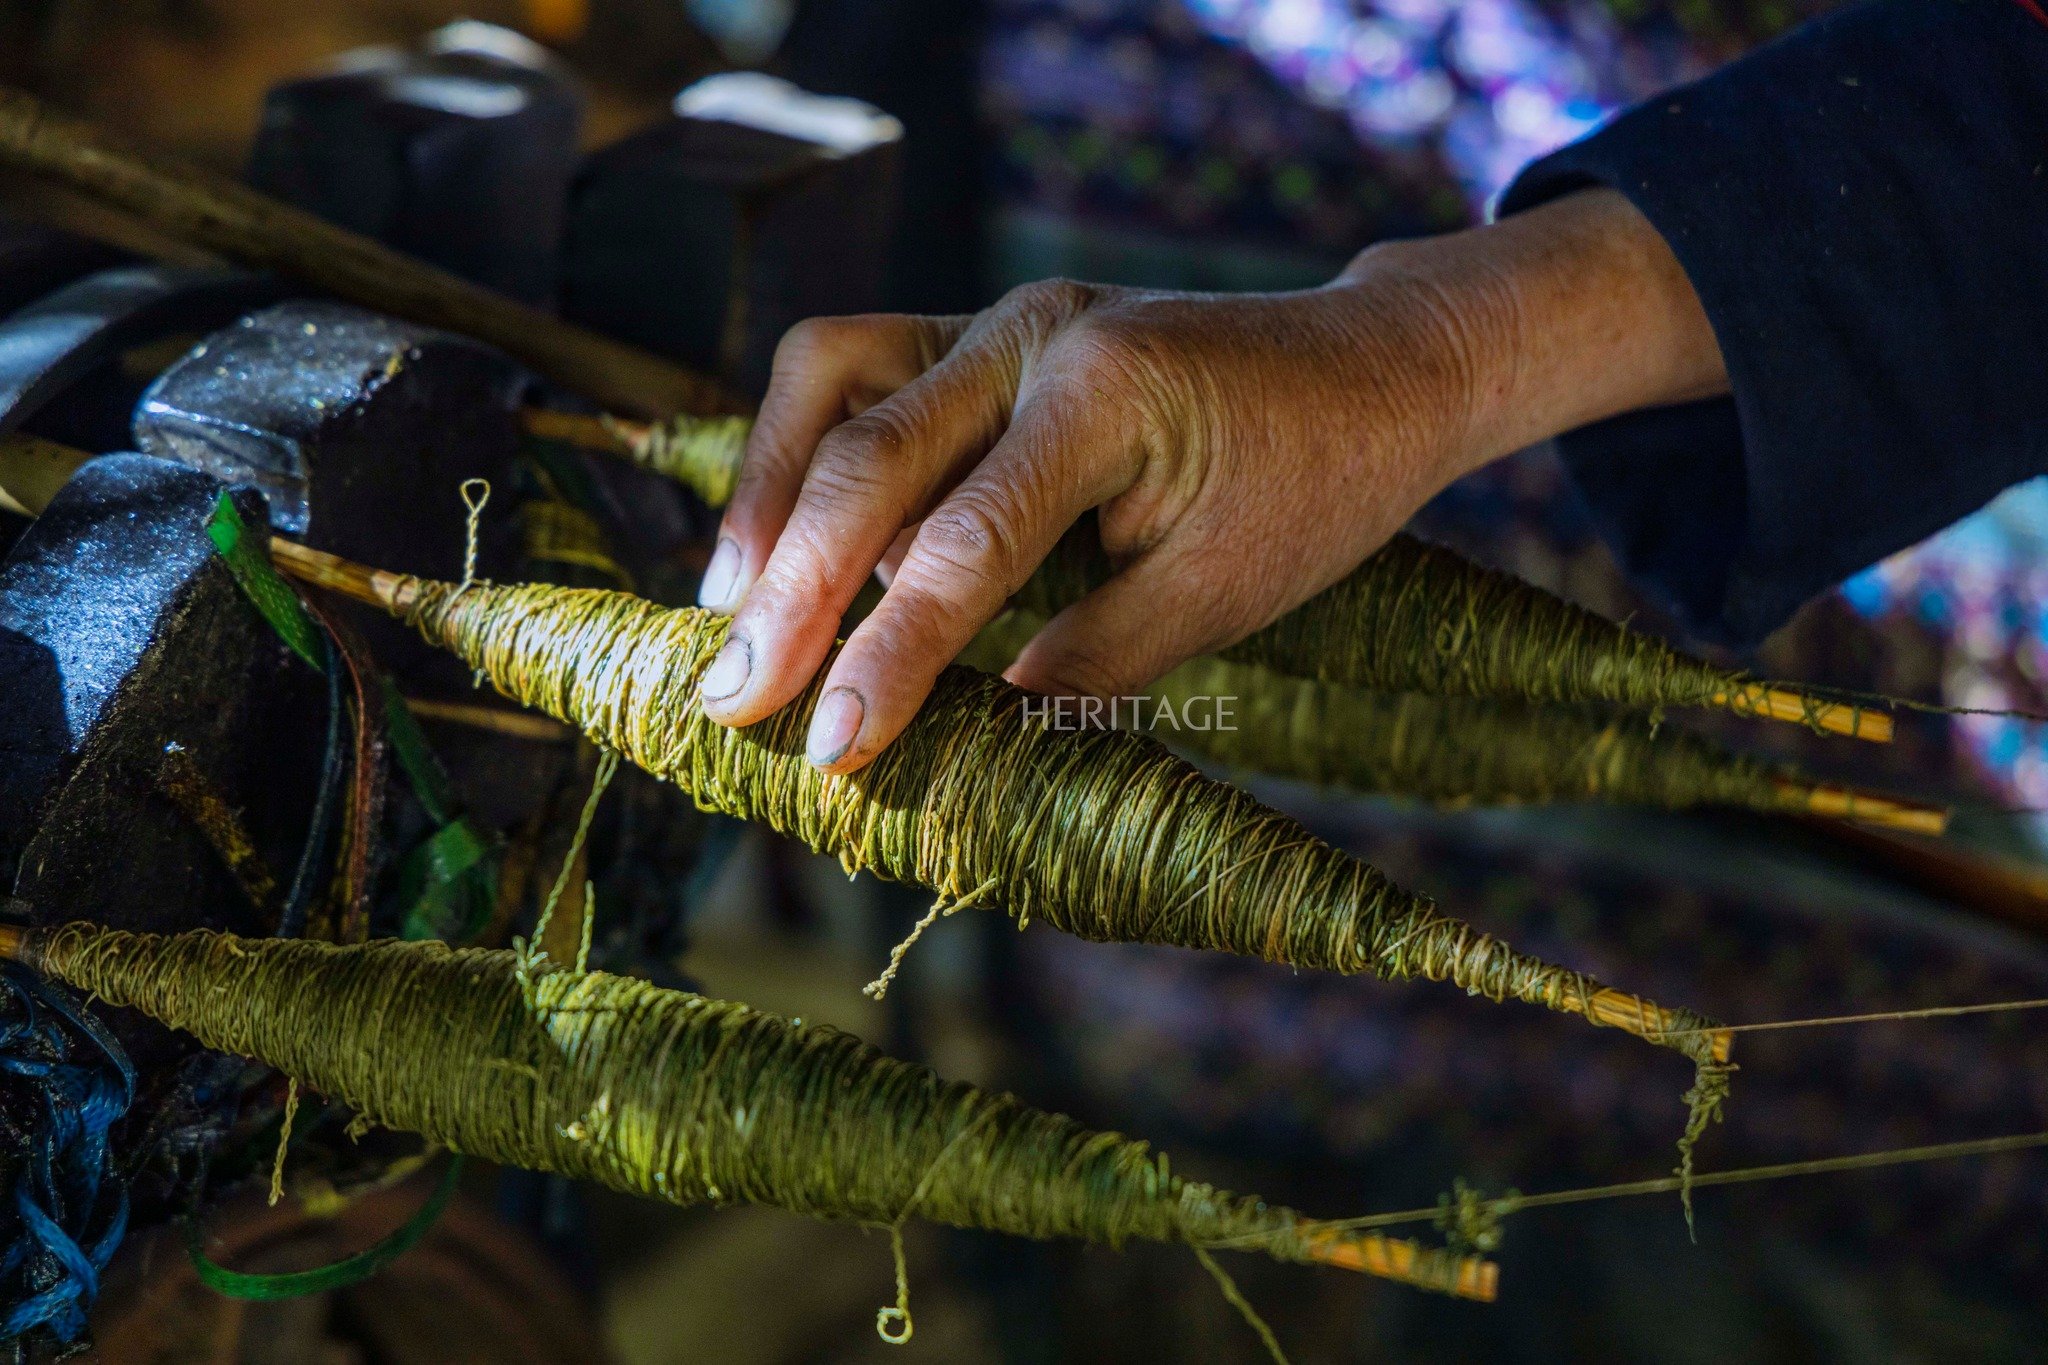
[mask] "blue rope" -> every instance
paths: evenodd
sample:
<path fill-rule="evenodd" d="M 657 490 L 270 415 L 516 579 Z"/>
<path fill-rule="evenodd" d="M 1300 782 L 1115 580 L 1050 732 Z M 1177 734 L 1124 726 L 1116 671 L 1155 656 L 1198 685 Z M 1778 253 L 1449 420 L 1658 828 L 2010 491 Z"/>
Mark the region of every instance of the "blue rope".
<path fill-rule="evenodd" d="M 0 1204 L 0 1235 L 10 1234 L 0 1260 L 0 1340 L 13 1340 L 38 1327 L 47 1328 L 60 1342 L 70 1343 L 83 1334 L 103 1271 L 126 1233 L 128 1210 L 126 1183 L 109 1172 L 109 1129 L 130 1107 L 135 1073 L 121 1045 L 58 986 L 13 963 L 0 964 L 0 987 L 9 1006 L 0 1022 L 0 1072 L 31 1080 L 42 1111 L 27 1137 L 25 1159 L 14 1181 L 12 1229 Z"/>

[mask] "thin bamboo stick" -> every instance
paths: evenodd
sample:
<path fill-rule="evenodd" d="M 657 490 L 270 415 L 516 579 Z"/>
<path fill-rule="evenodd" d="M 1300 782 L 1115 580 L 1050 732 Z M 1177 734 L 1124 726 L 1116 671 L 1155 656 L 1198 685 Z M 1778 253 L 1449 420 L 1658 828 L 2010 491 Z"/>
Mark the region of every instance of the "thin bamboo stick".
<path fill-rule="evenodd" d="M 419 718 L 464 726 L 536 742 L 560 743 L 577 738 L 572 728 L 550 718 L 500 707 L 406 697 L 406 706 Z"/>
<path fill-rule="evenodd" d="M 31 518 L 39 516 L 64 483 L 92 456 L 87 452 L 28 434 L 16 432 L 0 436 L 0 509 Z"/>
<path fill-rule="evenodd" d="M 1849 821 L 1881 829 L 1936 836 L 1946 832 L 1949 814 L 1946 808 L 1829 784 L 1808 785 L 1785 780 L 1779 784 L 1780 790 L 1806 814 Z"/>
<path fill-rule="evenodd" d="M 1895 728 L 1890 714 L 1849 703 L 1822 701 L 1800 693 L 1759 683 L 1750 685 L 1713 697 L 1712 704 L 1721 708 L 1787 722 L 1812 725 L 1826 732 L 1883 743 L 1891 742 Z"/>

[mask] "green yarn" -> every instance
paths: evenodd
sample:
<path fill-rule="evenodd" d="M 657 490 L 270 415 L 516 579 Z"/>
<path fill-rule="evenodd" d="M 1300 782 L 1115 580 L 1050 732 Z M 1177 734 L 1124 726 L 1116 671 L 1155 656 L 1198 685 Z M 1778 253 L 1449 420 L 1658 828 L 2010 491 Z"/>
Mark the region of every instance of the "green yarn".
<path fill-rule="evenodd" d="M 1467 1258 L 1374 1237 L 1332 1240 L 1301 1214 L 1178 1177 L 1145 1145 L 891 1059 L 851 1035 L 630 978 L 523 964 L 515 953 L 390 940 L 347 946 L 308 940 L 246 940 L 204 929 L 166 937 L 74 923 L 32 934 L 22 954 L 33 966 L 113 1005 L 134 1007 L 218 1050 L 257 1059 L 350 1106 L 362 1121 L 410 1132 L 461 1154 L 577 1178 L 672 1204 L 762 1203 L 823 1219 L 895 1227 L 910 1217 L 1040 1239 L 1075 1238 L 1115 1247 L 1132 1240 L 1228 1245 L 1298 1262 L 1380 1258 L 1410 1282 L 1448 1292 L 1472 1292 L 1480 1269 Z"/>

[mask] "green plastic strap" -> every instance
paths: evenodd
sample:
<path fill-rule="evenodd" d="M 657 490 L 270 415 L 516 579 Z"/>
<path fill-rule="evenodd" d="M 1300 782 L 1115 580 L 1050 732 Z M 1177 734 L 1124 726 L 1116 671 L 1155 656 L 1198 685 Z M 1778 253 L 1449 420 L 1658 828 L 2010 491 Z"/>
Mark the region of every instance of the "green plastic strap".
<path fill-rule="evenodd" d="M 202 1247 L 202 1235 L 197 1219 L 187 1222 L 188 1251 L 195 1270 L 203 1284 L 226 1297 L 252 1301 L 278 1301 L 341 1289 L 363 1281 L 417 1245 L 438 1220 L 457 1189 L 464 1159 L 458 1154 L 451 1159 L 432 1195 L 411 1218 L 389 1235 L 366 1250 L 329 1265 L 305 1271 L 271 1274 L 254 1274 L 229 1270 L 208 1259 Z"/>
<path fill-rule="evenodd" d="M 400 868 L 400 899 L 410 907 L 400 935 L 407 940 L 438 940 L 460 944 L 480 930 L 490 914 L 497 890 L 491 861 L 494 848 L 466 818 L 449 823 L 413 850 Z"/>
<path fill-rule="evenodd" d="M 438 824 L 447 824 L 455 819 L 460 804 L 449 780 L 416 718 L 387 673 L 381 677 L 386 725 L 394 752 L 429 819 Z"/>
<path fill-rule="evenodd" d="M 251 533 L 233 503 L 231 494 L 223 490 L 206 525 L 206 532 L 245 594 L 283 640 L 296 653 L 314 668 L 324 668 L 319 631 L 292 589 L 270 563 L 265 536 Z"/>

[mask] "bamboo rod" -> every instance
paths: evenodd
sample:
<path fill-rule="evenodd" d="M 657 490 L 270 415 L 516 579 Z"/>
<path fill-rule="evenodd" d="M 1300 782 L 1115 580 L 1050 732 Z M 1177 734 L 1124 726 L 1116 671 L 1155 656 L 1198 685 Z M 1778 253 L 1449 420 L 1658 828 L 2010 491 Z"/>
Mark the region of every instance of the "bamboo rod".
<path fill-rule="evenodd" d="M 64 483 L 92 456 L 87 452 L 28 434 L 16 432 L 0 436 L 0 509 L 31 518 L 39 516 Z"/>
<path fill-rule="evenodd" d="M 1309 1251 L 1318 1264 L 1355 1271 L 1398 1282 L 1413 1282 L 1418 1249 L 1414 1242 L 1386 1239 L 1346 1239 L 1334 1236 L 1314 1242 Z M 1491 1304 L 1498 1296 L 1499 1264 L 1477 1257 L 1462 1258 L 1453 1296 Z"/>
<path fill-rule="evenodd" d="M 737 411 L 735 400 L 716 382 L 648 353 L 573 326 L 205 170 L 127 146 L 83 121 L 58 114 L 23 92 L 0 87 L 0 162 L 134 218 L 165 236 L 248 265 L 277 270 L 348 300 L 421 323 L 476 337 L 513 355 L 555 381 L 605 404 L 645 416 Z"/>
<path fill-rule="evenodd" d="M 1758 683 L 1712 698 L 1712 705 L 1740 713 L 1763 716 L 1774 720 L 1811 725 L 1825 732 L 1882 743 L 1892 742 L 1894 726 L 1891 714 L 1850 703 L 1821 701 L 1791 690 Z"/>
<path fill-rule="evenodd" d="M 421 719 L 460 725 L 536 742 L 559 743 L 577 738 L 572 728 L 550 718 L 499 707 L 407 697 L 405 701 L 408 709 Z"/>
<path fill-rule="evenodd" d="M 1782 780 L 1778 785 L 1794 808 L 1806 814 L 1844 820 L 1881 829 L 1935 836 L 1945 833 L 1950 815 L 1946 808 L 1829 784 L 1809 785 Z"/>
<path fill-rule="evenodd" d="M 381 607 L 395 614 L 402 614 L 411 603 L 410 576 L 374 569 L 273 535 L 270 544 L 271 555 L 279 567 L 304 581 L 358 601 Z"/>
<path fill-rule="evenodd" d="M 587 449 L 629 454 L 636 440 L 644 439 L 652 428 L 646 424 L 618 418 L 564 412 L 543 407 L 528 406 L 521 409 L 522 426 L 527 433 L 540 439 L 557 441 Z"/>

